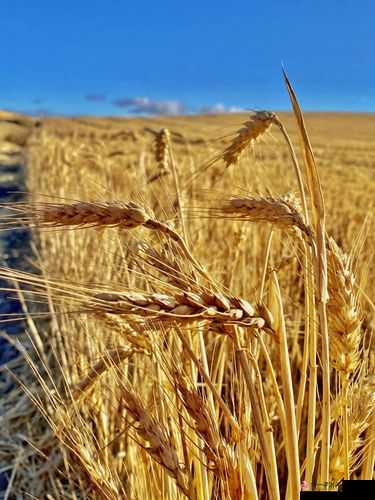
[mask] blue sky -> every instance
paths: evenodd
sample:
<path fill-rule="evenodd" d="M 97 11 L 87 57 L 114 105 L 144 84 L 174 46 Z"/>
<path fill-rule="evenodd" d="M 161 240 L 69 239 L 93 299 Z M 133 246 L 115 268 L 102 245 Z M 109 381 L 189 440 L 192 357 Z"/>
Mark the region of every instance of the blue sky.
<path fill-rule="evenodd" d="M 105 114 L 116 115 L 131 112 L 189 112 L 214 109 L 287 109 L 289 104 L 281 76 L 281 64 L 285 65 L 305 110 L 375 111 L 375 2 L 359 0 L 272 0 L 202 1 L 66 0 L 56 2 L 49 0 L 0 0 L 0 108 L 68 114 Z"/>

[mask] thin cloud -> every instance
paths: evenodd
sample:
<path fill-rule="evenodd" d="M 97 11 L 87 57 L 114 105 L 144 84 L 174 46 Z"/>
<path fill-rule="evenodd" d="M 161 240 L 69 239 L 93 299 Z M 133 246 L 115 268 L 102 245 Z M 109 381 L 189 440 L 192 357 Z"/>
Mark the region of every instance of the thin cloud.
<path fill-rule="evenodd" d="M 85 100 L 89 102 L 103 102 L 106 100 L 106 96 L 103 94 L 89 94 L 85 95 Z"/>
<path fill-rule="evenodd" d="M 214 114 L 233 113 L 237 113 L 244 112 L 244 109 L 236 106 L 227 106 L 222 103 L 216 103 L 216 104 L 208 106 L 204 106 L 200 108 L 199 113 L 206 114 Z"/>
<path fill-rule="evenodd" d="M 145 114 L 168 115 L 177 115 L 185 113 L 185 105 L 181 101 L 175 100 L 171 100 L 159 101 L 151 99 L 148 97 L 142 97 L 130 98 L 126 97 L 118 99 L 113 102 L 113 105 L 120 108 L 125 109 L 130 113 L 137 114 Z"/>

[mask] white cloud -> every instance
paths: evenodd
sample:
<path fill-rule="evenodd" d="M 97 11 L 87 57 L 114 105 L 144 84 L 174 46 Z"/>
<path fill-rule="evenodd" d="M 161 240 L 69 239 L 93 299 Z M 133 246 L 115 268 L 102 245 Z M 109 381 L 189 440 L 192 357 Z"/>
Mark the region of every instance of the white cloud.
<path fill-rule="evenodd" d="M 244 109 L 234 106 L 227 106 L 222 103 L 216 103 L 216 104 L 208 106 L 204 106 L 198 111 L 203 114 L 213 114 L 232 113 L 237 113 L 244 112 Z"/>
<path fill-rule="evenodd" d="M 131 98 L 125 97 L 127 98 L 120 98 L 113 102 L 115 106 L 126 109 L 130 112 L 136 114 L 146 114 L 169 115 L 174 115 L 183 114 L 185 110 L 185 106 L 181 101 L 175 100 L 171 100 L 161 101 L 153 100 L 148 97 L 141 97 Z"/>

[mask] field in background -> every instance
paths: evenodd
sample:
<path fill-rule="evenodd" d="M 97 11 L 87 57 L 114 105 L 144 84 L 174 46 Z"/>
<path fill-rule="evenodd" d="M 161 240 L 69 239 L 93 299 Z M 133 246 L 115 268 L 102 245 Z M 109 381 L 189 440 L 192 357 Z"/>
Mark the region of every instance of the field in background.
<path fill-rule="evenodd" d="M 128 231 L 113 227 L 66 230 L 51 229 L 35 233 L 38 253 L 34 263 L 36 273 L 58 282 L 45 285 L 42 294 L 55 314 L 48 326 L 32 319 L 39 304 L 29 305 L 28 328 L 39 355 L 29 351 L 42 376 L 38 383 L 25 367 L 18 366 L 18 373 L 45 410 L 50 427 L 18 389 L 4 402 L 7 409 L 0 431 L 1 463 L 12 463 L 14 498 L 23 498 L 23 490 L 39 498 L 127 498 L 141 499 L 228 498 L 267 498 L 292 498 L 304 479 L 308 487 L 325 482 L 320 445 L 322 378 L 320 367 L 317 374 L 316 425 L 311 424 L 310 369 L 306 353 L 305 260 L 302 239 L 278 223 L 229 220 L 206 209 L 219 207 L 232 196 L 275 197 L 299 193 L 290 153 L 279 131 L 273 126 L 228 169 L 221 160 L 203 172 L 204 163 L 225 149 L 248 115 L 233 115 L 137 119 L 46 119 L 33 132 L 27 144 L 27 181 L 32 202 L 135 202 L 183 236 L 192 255 L 210 276 L 202 276 L 174 242 L 143 227 Z M 374 471 L 374 360 L 372 334 L 374 320 L 375 274 L 373 263 L 375 186 L 375 118 L 371 115 L 306 113 L 305 118 L 318 165 L 326 207 L 326 229 L 345 253 L 356 249 L 355 260 L 335 260 L 330 292 L 337 295 L 333 308 L 328 307 L 330 334 L 347 336 L 331 354 L 331 433 L 329 487 L 345 478 L 371 478 Z M 55 295 L 54 289 L 74 285 L 77 294 L 101 287 L 112 293 L 127 290 L 167 294 L 187 286 L 189 293 L 198 293 L 193 281 L 199 282 L 199 289 L 217 298 L 213 308 L 224 307 L 217 297 L 241 297 L 253 305 L 260 316 L 270 317 L 268 333 L 240 328 L 236 345 L 232 331 L 197 320 L 179 324 L 142 321 L 135 324 L 128 316 L 99 311 L 81 314 L 72 294 Z M 155 136 L 163 127 L 169 129 L 171 154 L 165 161 L 155 158 Z M 292 114 L 279 114 L 297 150 L 300 143 Z M 350 345 L 356 352 L 355 368 L 344 373 L 338 366 L 338 353 L 350 358 Z M 294 398 L 297 408 L 294 432 L 283 427 L 290 424 L 288 405 Z M 282 325 L 285 321 L 288 355 L 282 351 Z M 25 446 L 26 437 L 40 452 Z M 259 416 L 249 402 L 259 402 Z M 318 322 L 317 316 L 310 311 L 310 322 Z M 321 361 L 319 339 L 317 364 Z"/>
<path fill-rule="evenodd" d="M 249 117 L 245 114 L 139 119 L 97 119 L 89 117 L 75 120 L 45 120 L 45 130 L 57 136 L 55 145 L 60 147 L 61 155 L 73 155 L 74 166 L 79 165 L 79 169 L 65 167 L 67 175 L 63 182 L 60 176 L 54 179 L 49 178 L 44 181 L 37 177 L 40 187 L 45 181 L 48 191 L 39 191 L 78 199 L 127 200 L 130 195 L 140 195 L 149 201 L 160 188 L 163 192 L 163 208 L 170 209 L 175 196 L 171 189 L 171 175 L 160 179 L 160 183 L 148 185 L 147 180 L 158 169 L 154 156 L 154 133 L 166 127 L 172 132 L 172 142 L 182 186 L 202 164 L 222 150 L 230 139 L 229 135 L 234 134 Z M 328 232 L 350 248 L 354 236 L 374 207 L 375 155 L 375 121 L 371 114 L 329 113 L 306 113 L 305 118 L 320 172 L 326 201 Z M 297 193 L 297 186 L 287 148 L 278 132 L 271 128 L 254 147 L 244 153 L 239 165 L 226 170 L 222 165 L 217 165 L 198 177 L 195 184 L 196 191 L 213 190 L 222 194 L 230 195 L 243 191 L 250 194 L 270 192 L 274 194 Z M 280 113 L 280 117 L 290 133 L 293 142 L 298 145 L 298 138 L 292 114 Z M 208 193 L 200 192 L 198 198 L 207 197 Z M 40 152 L 41 143 L 36 142 L 36 151 Z M 48 149 L 44 148 L 41 153 L 49 154 Z M 226 230 L 231 230 L 230 224 L 226 224 Z M 47 139 L 52 148 L 53 142 Z M 204 265 L 215 265 L 209 262 Z"/>

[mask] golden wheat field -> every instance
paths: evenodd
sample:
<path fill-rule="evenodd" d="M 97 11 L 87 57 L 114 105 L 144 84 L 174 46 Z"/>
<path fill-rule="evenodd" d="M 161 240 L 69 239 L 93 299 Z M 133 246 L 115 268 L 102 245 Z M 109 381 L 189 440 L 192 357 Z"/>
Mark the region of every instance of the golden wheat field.
<path fill-rule="evenodd" d="M 374 226 L 375 190 L 375 120 L 373 115 L 306 113 L 303 118 L 290 87 L 294 113 L 257 112 L 245 114 L 151 118 L 46 118 L 33 129 L 25 147 L 28 197 L 8 207 L 0 221 L 3 231 L 29 226 L 34 237 L 30 273 L 2 266 L 0 273 L 22 305 L 26 334 L 13 342 L 23 355 L 1 371 L 2 383 L 15 382 L 3 397 L 0 430 L 0 468 L 10 475 L 5 498 L 70 499 L 271 499 L 298 499 L 301 489 L 335 489 L 342 479 L 373 479 L 375 455 L 375 363 L 373 334 L 375 314 Z"/>

